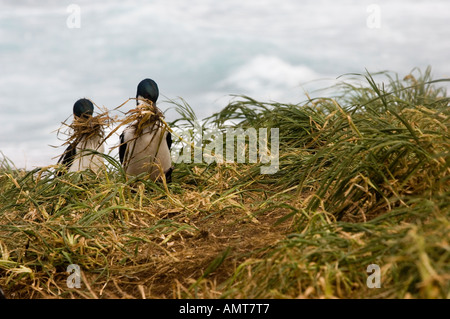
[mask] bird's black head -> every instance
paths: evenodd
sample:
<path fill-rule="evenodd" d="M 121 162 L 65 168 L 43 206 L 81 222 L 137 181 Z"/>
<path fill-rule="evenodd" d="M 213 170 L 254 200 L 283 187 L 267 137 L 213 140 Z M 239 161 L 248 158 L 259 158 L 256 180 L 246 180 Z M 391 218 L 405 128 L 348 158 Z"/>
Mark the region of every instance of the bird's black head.
<path fill-rule="evenodd" d="M 137 88 L 137 91 L 136 98 L 140 97 L 142 98 L 151 100 L 154 104 L 156 102 L 159 96 L 159 90 L 157 85 L 156 82 L 150 79 L 143 79 L 139 84 Z M 138 106 L 139 102 L 137 99 L 137 104 Z"/>
<path fill-rule="evenodd" d="M 84 99 L 80 99 L 74 104 L 73 111 L 75 117 L 82 118 L 87 118 L 93 115 L 94 106 L 90 100 L 83 98 Z"/>

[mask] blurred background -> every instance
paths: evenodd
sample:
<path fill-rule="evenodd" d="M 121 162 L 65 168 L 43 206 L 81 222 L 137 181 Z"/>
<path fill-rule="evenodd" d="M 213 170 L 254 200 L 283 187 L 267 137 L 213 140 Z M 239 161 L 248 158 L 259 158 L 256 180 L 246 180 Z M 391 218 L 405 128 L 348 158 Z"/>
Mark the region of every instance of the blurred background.
<path fill-rule="evenodd" d="M 113 109 L 136 94 L 136 86 L 143 78 L 152 78 L 158 83 L 160 91 L 159 107 L 164 111 L 172 106 L 168 101 L 181 97 L 189 103 L 199 118 L 204 118 L 225 107 L 235 94 L 243 94 L 259 100 L 298 103 L 306 100 L 305 91 L 314 96 L 317 89 L 329 86 L 341 75 L 354 72 L 359 73 L 389 70 L 404 76 L 416 66 L 423 71 L 431 65 L 434 78 L 450 77 L 450 2 L 446 0 L 424 1 L 352 1 L 245 0 L 209 1 L 205 0 L 101 1 L 49 0 L 29 1 L 1 0 L 0 5 L 0 151 L 18 167 L 27 169 L 54 164 L 63 150 L 55 132 L 66 119 L 70 123 L 73 104 L 78 98 L 87 97 L 100 106 Z M 116 136 L 108 141 L 107 150 L 119 143 Z M 176 113 L 169 110 L 166 114 L 169 121 L 176 119 Z M 135 105 L 131 100 L 121 111 L 127 111 Z"/>

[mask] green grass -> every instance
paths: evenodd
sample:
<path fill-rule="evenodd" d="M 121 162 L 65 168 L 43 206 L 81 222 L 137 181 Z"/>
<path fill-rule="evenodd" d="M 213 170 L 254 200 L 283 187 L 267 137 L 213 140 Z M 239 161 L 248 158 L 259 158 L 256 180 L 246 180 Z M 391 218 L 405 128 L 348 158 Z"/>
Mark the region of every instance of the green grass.
<path fill-rule="evenodd" d="M 336 96 L 313 99 L 297 104 L 264 103 L 244 96 L 236 98 L 225 109 L 205 120 L 202 126 L 224 131 L 228 128 L 280 128 L 280 170 L 274 175 L 260 175 L 260 164 L 206 163 L 176 164 L 172 184 L 154 183 L 143 177 L 127 178 L 117 160 L 105 155 L 108 166 L 97 176 L 89 172 L 56 175 L 60 168 L 51 167 L 25 171 L 17 169 L 5 158 L 0 167 L 0 285 L 11 298 L 307 298 L 450 298 L 450 168 L 449 99 L 440 84 L 449 79 L 433 80 L 429 68 L 424 73 L 417 69 L 402 79 L 391 73 L 349 75 L 335 88 Z M 175 104 L 181 118 L 170 124 L 172 128 L 194 129 L 195 114 L 184 100 Z M 70 289 L 66 287 L 67 266 L 73 263 L 80 265 L 83 275 L 81 289 Z M 366 270 L 371 263 L 381 267 L 381 288 L 367 288 L 366 281 L 369 275 Z"/>

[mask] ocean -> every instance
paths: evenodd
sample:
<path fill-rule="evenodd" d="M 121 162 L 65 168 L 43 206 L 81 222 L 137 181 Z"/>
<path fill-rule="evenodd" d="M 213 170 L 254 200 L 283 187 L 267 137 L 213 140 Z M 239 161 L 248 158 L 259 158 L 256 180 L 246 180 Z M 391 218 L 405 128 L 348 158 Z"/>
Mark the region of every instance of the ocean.
<path fill-rule="evenodd" d="M 177 118 L 169 101 L 182 98 L 190 104 L 200 119 L 223 109 L 237 95 L 247 95 L 258 100 L 297 103 L 306 100 L 305 91 L 313 95 L 316 90 L 333 84 L 342 74 L 391 70 L 404 77 L 416 66 L 424 71 L 430 65 L 435 78 L 450 77 L 450 2 L 445 0 L 425 1 L 355 1 L 308 0 L 212 1 L 203 0 L 107 1 L 70 1 L 52 0 L 28 1 L 2 0 L 0 4 L 0 152 L 14 163 L 16 167 L 29 169 L 55 164 L 63 149 L 56 133 L 62 122 L 70 118 L 74 101 L 85 96 L 98 105 L 112 110 L 136 94 L 136 86 L 143 78 L 151 78 L 158 83 L 160 92 L 159 107 L 166 112 L 168 121 Z M 108 143 L 107 148 L 117 146 L 118 140 L 116 135 Z M 122 110 L 126 111 L 134 105 L 130 101 Z"/>

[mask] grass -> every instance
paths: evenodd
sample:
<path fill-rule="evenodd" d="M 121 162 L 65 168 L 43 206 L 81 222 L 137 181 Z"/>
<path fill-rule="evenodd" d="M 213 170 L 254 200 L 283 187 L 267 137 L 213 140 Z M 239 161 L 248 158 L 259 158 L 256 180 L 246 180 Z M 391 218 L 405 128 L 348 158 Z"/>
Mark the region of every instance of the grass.
<path fill-rule="evenodd" d="M 141 176 L 133 178 L 127 177 L 117 159 L 104 155 L 108 164 L 99 175 L 87 172 L 58 175 L 59 167 L 49 167 L 26 171 L 18 169 L 7 159 L 2 160 L 0 172 L 0 285 L 9 298 L 450 298 L 450 174 L 449 98 L 439 84 L 447 80 L 433 80 L 429 68 L 424 73 L 417 69 L 402 79 L 389 73 L 350 75 L 336 88 L 337 96 L 313 99 L 297 104 L 263 103 L 244 96 L 236 98 L 226 107 L 203 122 L 203 128 L 210 127 L 223 131 L 227 128 L 280 128 L 280 170 L 273 175 L 260 175 L 260 164 L 218 163 L 176 163 L 172 184 L 154 183 Z M 195 114 L 186 102 L 176 104 L 180 117 L 170 127 L 194 130 Z M 82 271 L 82 285 L 80 289 L 66 287 L 68 264 L 78 264 Z M 381 288 L 367 288 L 367 266 L 378 264 L 381 270 Z M 375 78 L 383 76 L 382 84 Z"/>

